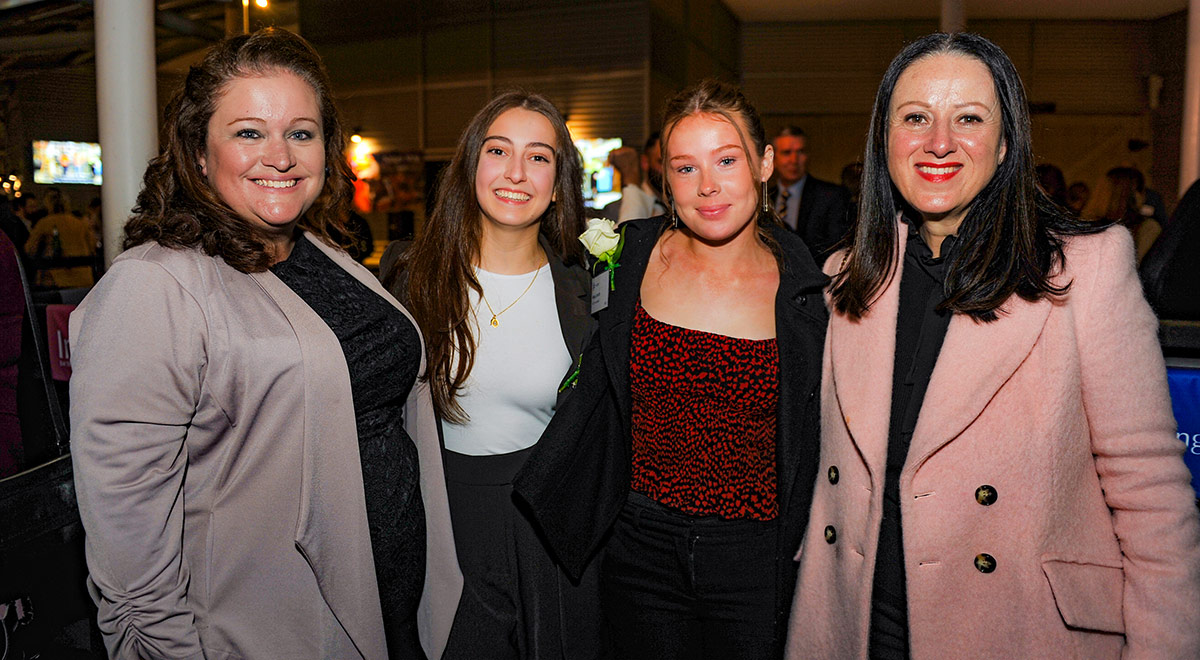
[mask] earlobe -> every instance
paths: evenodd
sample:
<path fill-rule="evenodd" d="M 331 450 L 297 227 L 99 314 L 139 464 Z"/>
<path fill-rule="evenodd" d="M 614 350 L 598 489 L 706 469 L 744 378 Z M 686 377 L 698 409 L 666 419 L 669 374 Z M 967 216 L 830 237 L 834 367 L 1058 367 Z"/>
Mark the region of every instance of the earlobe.
<path fill-rule="evenodd" d="M 200 154 L 197 158 L 197 162 L 199 166 L 201 172 L 203 176 L 207 177 L 206 158 L 204 154 Z"/>
<path fill-rule="evenodd" d="M 998 165 L 1003 163 L 1006 156 L 1007 150 L 1007 144 L 1006 140 L 1002 140 L 998 154 Z"/>
<path fill-rule="evenodd" d="M 760 182 L 764 182 L 768 181 L 773 173 L 774 150 L 772 145 L 767 145 L 764 151 L 761 164 Z"/>

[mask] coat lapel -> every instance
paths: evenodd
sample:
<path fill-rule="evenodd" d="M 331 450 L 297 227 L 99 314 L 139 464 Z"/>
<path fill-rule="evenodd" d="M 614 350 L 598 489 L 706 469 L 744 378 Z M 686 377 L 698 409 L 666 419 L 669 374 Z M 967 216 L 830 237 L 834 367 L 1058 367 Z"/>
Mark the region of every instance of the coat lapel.
<path fill-rule="evenodd" d="M 815 191 L 819 184 L 814 185 L 814 178 L 809 174 L 801 191 L 801 196 L 798 207 L 797 216 L 797 230 L 807 242 L 818 239 L 810 223 L 818 195 Z"/>
<path fill-rule="evenodd" d="M 873 483 L 883 485 L 882 471 L 886 460 L 891 403 L 892 375 L 895 358 L 895 340 L 899 298 L 901 258 L 908 233 L 899 231 L 897 243 L 897 267 L 878 298 L 859 320 L 851 320 L 843 314 L 833 314 L 828 332 L 831 357 L 831 378 L 842 421 L 854 445 L 871 472 Z M 829 414 L 822 414 L 825 421 L 830 419 Z"/>
<path fill-rule="evenodd" d="M 1044 299 L 1031 303 L 1014 295 L 1004 305 L 997 320 L 989 323 L 978 322 L 965 315 L 955 314 L 950 323 L 924 398 L 910 448 L 906 471 L 915 471 L 932 454 L 959 435 L 970 425 L 1029 354 L 1040 335 L 1052 306 L 1051 301 Z"/>
<path fill-rule="evenodd" d="M 571 371 L 577 369 L 583 351 L 590 336 L 594 322 L 590 314 L 590 295 L 589 282 L 585 272 L 566 266 L 551 248 L 544 236 L 539 235 L 539 240 L 547 256 L 553 282 L 557 313 L 563 338 L 570 355 L 572 364 Z"/>
<path fill-rule="evenodd" d="M 772 232 L 783 253 L 779 287 L 775 304 L 779 373 L 776 454 L 779 502 L 784 507 L 791 501 L 790 493 L 795 481 L 796 469 L 806 456 L 815 464 L 817 457 L 818 438 L 792 437 L 795 430 L 804 428 L 803 418 L 809 405 L 808 398 L 820 380 L 820 357 L 824 330 L 829 318 L 820 293 L 829 280 L 814 263 L 810 253 L 801 240 L 782 226 L 774 226 Z M 789 513 L 781 509 L 781 514 Z"/>
<path fill-rule="evenodd" d="M 640 296 L 640 286 L 648 264 L 648 260 L 658 237 L 658 222 L 647 221 L 631 223 L 624 226 L 626 242 L 619 260 L 620 265 L 615 271 L 615 285 L 610 294 L 608 307 L 600 316 L 600 326 L 601 344 L 610 380 L 617 395 L 619 411 L 628 430 L 631 418 L 631 398 L 629 376 L 631 325 L 636 304 Z"/>
<path fill-rule="evenodd" d="M 349 372 L 338 340 L 321 317 L 285 284 L 270 272 L 252 274 L 266 292 L 273 298 L 296 331 L 302 358 L 305 384 L 303 450 L 300 505 L 295 540 L 314 571 L 321 593 L 352 641 L 366 658 L 385 657 L 386 642 L 382 634 L 382 618 L 369 536 L 365 533 L 367 522 Z M 353 267 L 350 258 L 306 233 L 300 240 L 309 240 L 354 277 L 403 312 L 416 327 L 415 322 L 365 269 Z M 424 372 L 425 360 L 423 349 L 419 373 Z M 330 374 L 337 374 L 333 383 Z"/>

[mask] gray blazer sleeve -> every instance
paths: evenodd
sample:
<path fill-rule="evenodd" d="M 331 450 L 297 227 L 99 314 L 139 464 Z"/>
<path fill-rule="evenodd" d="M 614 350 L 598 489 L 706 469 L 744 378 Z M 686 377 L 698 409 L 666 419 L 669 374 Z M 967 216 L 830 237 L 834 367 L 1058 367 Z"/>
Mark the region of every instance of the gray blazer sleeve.
<path fill-rule="evenodd" d="M 72 316 L 71 451 L 80 513 L 85 527 L 89 590 L 99 609 L 98 622 L 111 658 L 204 658 L 200 642 L 186 598 L 189 569 L 183 555 L 184 477 L 188 460 L 187 431 L 200 400 L 205 361 L 204 316 L 196 300 L 160 265 L 127 258 L 116 263 Z"/>

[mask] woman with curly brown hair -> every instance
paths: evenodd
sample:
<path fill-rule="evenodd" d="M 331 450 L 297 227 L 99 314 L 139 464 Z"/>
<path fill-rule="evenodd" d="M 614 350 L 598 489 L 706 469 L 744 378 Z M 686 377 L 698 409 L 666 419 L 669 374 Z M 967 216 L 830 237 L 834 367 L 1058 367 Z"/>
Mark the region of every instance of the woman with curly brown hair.
<path fill-rule="evenodd" d="M 343 132 L 320 58 L 304 40 L 286 31 L 270 29 L 226 40 L 210 50 L 166 108 L 163 152 L 150 163 L 121 255 L 73 316 L 72 447 L 80 510 L 87 534 L 88 585 L 98 606 L 100 627 L 112 657 L 409 658 L 440 657 L 461 587 L 450 531 L 437 436 L 428 386 L 416 380 L 424 365 L 421 335 L 409 314 L 341 248 L 350 187 Z"/>

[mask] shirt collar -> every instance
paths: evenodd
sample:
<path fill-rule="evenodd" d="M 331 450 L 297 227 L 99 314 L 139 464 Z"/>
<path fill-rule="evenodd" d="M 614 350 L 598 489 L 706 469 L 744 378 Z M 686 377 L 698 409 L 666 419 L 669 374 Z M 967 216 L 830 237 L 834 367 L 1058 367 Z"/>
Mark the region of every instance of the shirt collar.
<path fill-rule="evenodd" d="M 958 251 L 959 241 L 956 234 L 952 234 L 944 238 L 941 247 L 939 257 L 934 257 L 932 251 L 919 231 L 920 222 L 905 213 L 901 216 L 908 228 L 908 238 L 905 251 L 907 260 L 915 261 L 919 266 L 938 281 L 944 282 L 946 270 L 950 261 L 955 257 Z"/>

